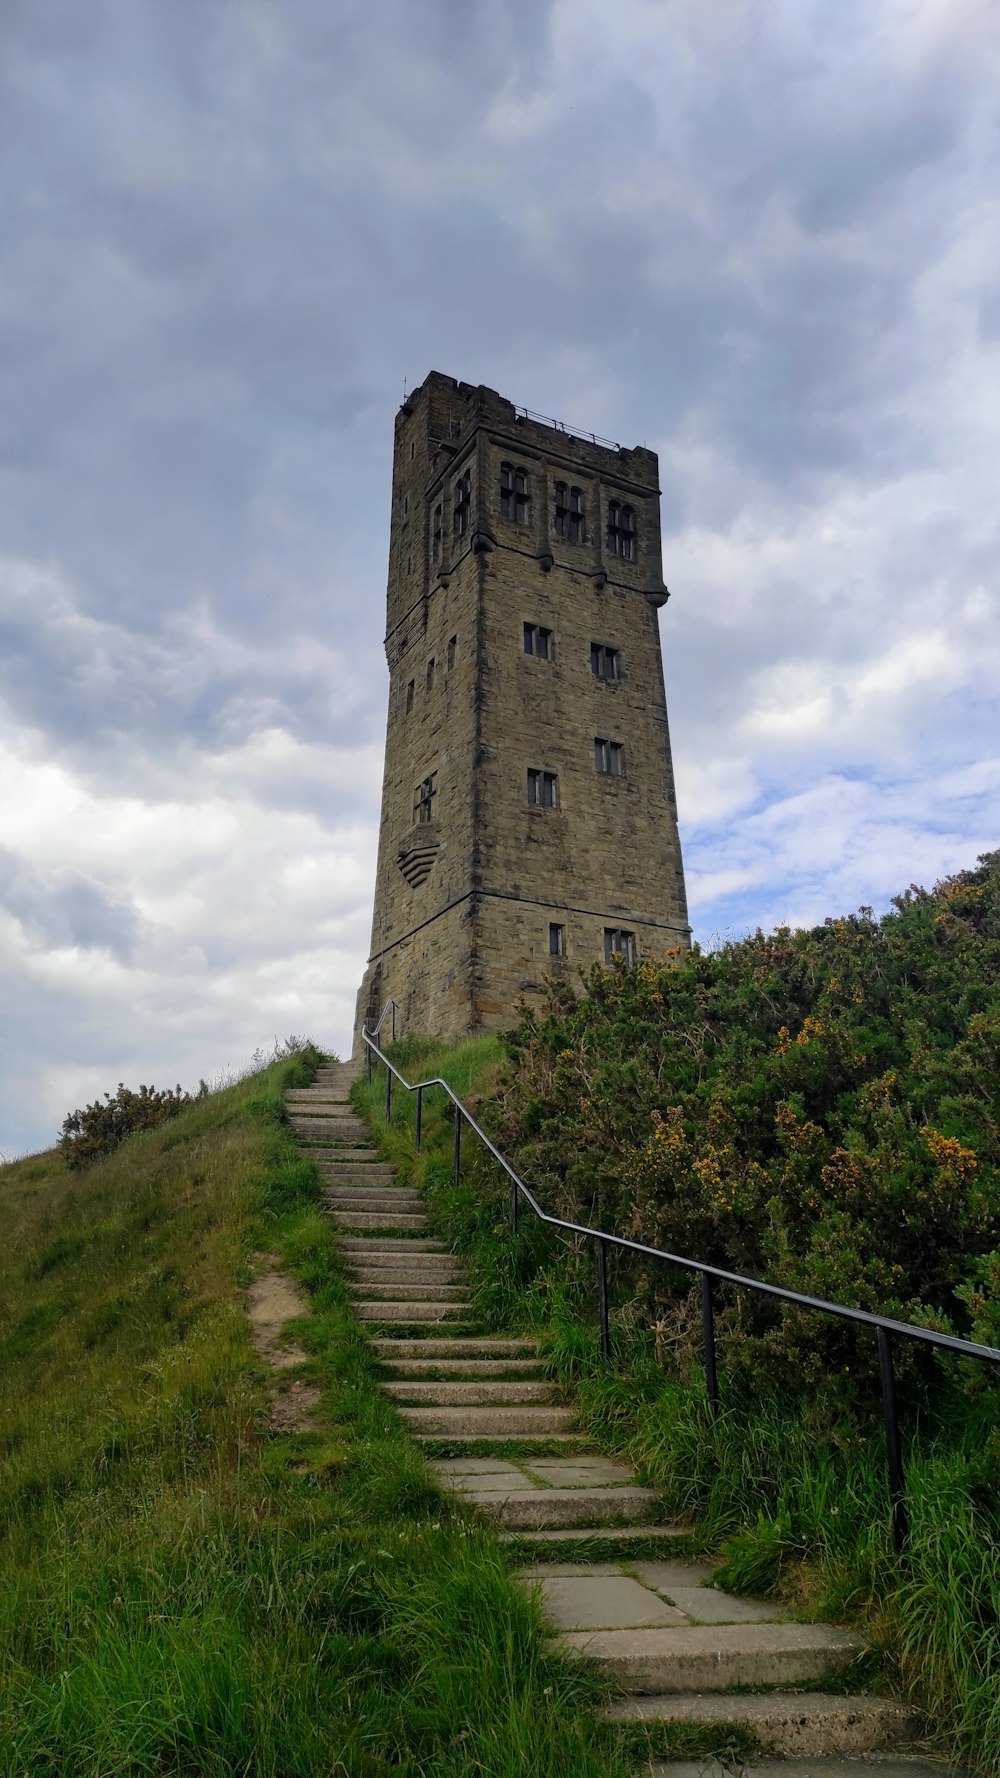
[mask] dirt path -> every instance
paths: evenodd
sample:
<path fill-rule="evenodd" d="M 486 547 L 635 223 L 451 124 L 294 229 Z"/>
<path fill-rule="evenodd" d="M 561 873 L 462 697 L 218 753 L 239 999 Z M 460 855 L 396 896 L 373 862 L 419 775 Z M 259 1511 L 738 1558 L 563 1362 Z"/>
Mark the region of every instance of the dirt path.
<path fill-rule="evenodd" d="M 309 1354 L 294 1340 L 284 1337 L 284 1328 L 290 1321 L 309 1315 L 309 1302 L 290 1275 L 279 1270 L 276 1255 L 260 1255 L 257 1262 L 265 1267 L 252 1282 L 247 1295 L 247 1311 L 251 1325 L 251 1338 L 255 1350 L 274 1371 L 280 1372 L 293 1370 L 309 1361 Z M 311 1383 L 293 1377 L 272 1388 L 269 1422 L 274 1431 L 294 1433 L 311 1430 L 321 1395 L 320 1389 Z"/>

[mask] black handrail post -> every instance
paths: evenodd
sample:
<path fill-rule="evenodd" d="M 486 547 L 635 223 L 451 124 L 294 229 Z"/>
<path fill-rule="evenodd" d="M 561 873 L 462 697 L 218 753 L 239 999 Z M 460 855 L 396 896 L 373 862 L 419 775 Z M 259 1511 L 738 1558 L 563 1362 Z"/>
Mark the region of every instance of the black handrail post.
<path fill-rule="evenodd" d="M 385 1116 L 387 1124 L 391 1118 L 392 1096 L 392 1072 L 387 1062 L 386 1064 L 386 1082 L 385 1105 Z"/>
<path fill-rule="evenodd" d="M 898 1419 L 891 1335 L 887 1329 L 880 1326 L 877 1331 L 881 1385 L 889 1478 L 893 1541 L 898 1554 L 906 1548 L 909 1532 L 908 1517 L 905 1499 L 905 1478 Z"/>
<path fill-rule="evenodd" d="M 711 1277 L 702 1271 L 701 1280 L 703 1341 L 706 1391 L 712 1415 L 717 1416 L 720 1406 L 717 1367 L 713 1283 Z"/>
<path fill-rule="evenodd" d="M 611 1352 L 608 1295 L 606 1242 L 602 1239 L 597 1240 L 598 1280 L 601 1350 L 604 1361 L 610 1362 Z"/>
<path fill-rule="evenodd" d="M 396 1039 L 396 1004 L 394 1000 L 391 1003 L 391 1038 L 394 1043 Z"/>
<path fill-rule="evenodd" d="M 422 1121 L 423 1087 L 419 1085 L 416 1089 L 415 1130 L 415 1148 L 418 1153 L 421 1147 L 422 1135 Z"/>
<path fill-rule="evenodd" d="M 367 1070 L 367 1077 L 369 1086 L 371 1085 L 373 1076 L 373 1055 L 370 1043 L 366 1042 Z"/>
<path fill-rule="evenodd" d="M 460 1179 L 461 1157 L 461 1140 L 462 1118 L 459 1106 L 455 1102 L 454 1107 L 454 1139 L 453 1172 L 454 1184 L 458 1184 Z"/>

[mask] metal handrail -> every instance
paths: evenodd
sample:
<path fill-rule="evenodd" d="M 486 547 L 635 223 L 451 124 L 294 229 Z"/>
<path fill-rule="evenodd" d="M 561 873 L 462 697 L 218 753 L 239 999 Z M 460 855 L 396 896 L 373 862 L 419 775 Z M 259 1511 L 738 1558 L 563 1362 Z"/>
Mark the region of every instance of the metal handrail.
<path fill-rule="evenodd" d="M 904 1549 L 908 1535 L 904 1470 L 897 1409 L 892 1343 L 893 1336 L 908 1338 L 987 1363 L 1000 1364 L 1000 1349 L 980 1344 L 742 1275 L 697 1259 L 668 1252 L 634 1240 L 551 1215 L 542 1206 L 446 1080 L 438 1076 L 418 1083 L 408 1081 L 374 1040 L 379 1026 L 372 1034 L 363 1026 L 362 1037 L 366 1047 L 369 1083 L 373 1078 L 374 1057 L 384 1065 L 386 1072 L 386 1120 L 391 1116 L 393 1078 L 408 1092 L 416 1092 L 415 1140 L 418 1151 L 422 1140 L 423 1093 L 432 1087 L 442 1088 L 456 1109 L 452 1173 L 457 1184 L 460 1172 L 462 1120 L 467 1123 L 509 1179 L 512 1233 L 518 1230 L 519 1201 L 522 1197 L 542 1223 L 592 1240 L 596 1243 L 601 1350 L 606 1361 L 611 1357 L 606 1250 L 611 1247 L 694 1271 L 700 1276 L 706 1391 L 713 1416 L 719 1409 L 713 1285 L 721 1282 L 876 1329 L 883 1413 L 886 1439 L 893 1537 L 897 1551 Z"/>

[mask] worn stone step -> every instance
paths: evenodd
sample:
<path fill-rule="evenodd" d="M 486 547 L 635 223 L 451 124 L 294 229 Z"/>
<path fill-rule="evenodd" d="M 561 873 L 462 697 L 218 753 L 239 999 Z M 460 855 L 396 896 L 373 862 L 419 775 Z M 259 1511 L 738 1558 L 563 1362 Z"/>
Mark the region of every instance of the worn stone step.
<path fill-rule="evenodd" d="M 715 1693 L 632 1695 L 614 1701 L 603 1713 L 607 1720 L 618 1722 L 651 1722 L 739 1729 L 753 1736 L 763 1753 L 786 1756 L 851 1755 L 901 1748 L 921 1735 L 923 1727 L 919 1714 L 903 1702 L 873 1696 L 782 1691 L 738 1694 Z M 864 1770 L 876 1778 L 880 1768 L 866 1765 Z"/>
<path fill-rule="evenodd" d="M 405 1358 L 409 1356 L 430 1359 L 445 1356 L 460 1358 L 473 1358 L 487 1356 L 502 1358 L 515 1357 L 523 1353 L 532 1355 L 537 1353 L 537 1344 L 531 1340 L 485 1336 L 481 1338 L 424 1339 L 414 1340 L 397 1339 L 390 1337 L 375 1338 L 371 1342 L 373 1349 L 383 1358 Z"/>
<path fill-rule="evenodd" d="M 340 1188 L 348 1186 L 394 1188 L 397 1169 L 382 1163 L 361 1165 L 351 1160 L 341 1162 L 322 1162 L 318 1169 L 326 1187 Z M 409 1187 L 398 1187 L 404 1190 L 413 1190 Z"/>
<path fill-rule="evenodd" d="M 395 1301 L 368 1300 L 353 1302 L 353 1311 L 360 1320 L 384 1323 L 400 1322 L 404 1323 L 439 1322 L 467 1319 L 473 1310 L 471 1304 L 459 1302 Z"/>
<path fill-rule="evenodd" d="M 544 1382 L 528 1381 L 495 1382 L 474 1380 L 466 1381 L 400 1381 L 388 1380 L 382 1384 L 383 1391 L 394 1399 L 416 1405 L 425 1403 L 439 1406 L 482 1405 L 502 1405 L 507 1406 L 552 1401 L 551 1386 Z"/>
<path fill-rule="evenodd" d="M 418 1432 L 411 1429 L 410 1435 L 416 1443 L 427 1446 L 432 1458 L 439 1453 L 439 1447 L 446 1445 L 450 1455 L 459 1450 L 468 1455 L 487 1455 L 499 1445 L 506 1451 L 513 1449 L 520 1455 L 529 1455 L 555 1446 L 561 1451 L 572 1452 L 578 1450 L 585 1441 L 580 1431 L 554 1431 L 522 1434 L 494 1433 L 461 1437 L 448 1434 Z M 504 1538 L 507 1534 L 500 1532 L 499 1537 Z"/>
<path fill-rule="evenodd" d="M 523 1435 L 539 1436 L 566 1430 L 576 1423 L 571 1409 L 560 1407 L 498 1407 L 405 1407 L 400 1410 L 414 1431 L 439 1438 L 468 1440 L 486 1437 L 513 1438 Z"/>
<path fill-rule="evenodd" d="M 418 1232 L 427 1228 L 427 1219 L 424 1214 L 397 1212 L 388 1213 L 364 1211 L 350 1206 L 344 1206 L 330 1212 L 337 1226 L 346 1229 L 387 1229 Z"/>
<path fill-rule="evenodd" d="M 612 1487 L 538 1488 L 529 1492 L 475 1492 L 475 1503 L 488 1517 L 508 1529 L 568 1528 L 593 1527 L 610 1524 L 637 1526 L 651 1523 L 657 1511 L 660 1501 L 653 1490 L 630 1485 Z"/>
<path fill-rule="evenodd" d="M 461 1268 L 440 1267 L 399 1267 L 364 1264 L 348 1268 L 348 1273 L 356 1290 L 363 1295 L 367 1286 L 394 1286 L 402 1294 L 408 1285 L 433 1287 L 441 1284 L 464 1285 L 464 1276 Z"/>
<path fill-rule="evenodd" d="M 411 1215 L 425 1210 L 422 1201 L 415 1193 L 383 1184 L 370 1186 L 360 1185 L 332 1185 L 324 1188 L 322 1194 L 324 1201 L 329 1205 L 378 1210 L 404 1209 Z"/>
<path fill-rule="evenodd" d="M 848 1632 L 821 1624 L 761 1623 L 562 1632 L 557 1643 L 566 1654 L 585 1657 L 624 1691 L 652 1693 L 721 1691 L 737 1687 L 791 1687 L 822 1682 L 845 1670 L 863 1651 L 864 1643 Z"/>
<path fill-rule="evenodd" d="M 575 1556 L 584 1549 L 605 1552 L 609 1555 L 640 1540 L 644 1543 L 651 1540 L 666 1551 L 690 1535 L 683 1527 L 646 1524 L 628 1526 L 595 1526 L 536 1529 L 501 1530 L 500 1538 L 502 1542 L 521 1544 L 531 1548 L 534 1560 L 552 1560 L 563 1554 Z"/>
<path fill-rule="evenodd" d="M 386 1360 L 394 1376 L 405 1378 L 437 1375 L 443 1378 L 469 1378 L 520 1375 L 527 1372 L 542 1372 L 542 1361 L 536 1359 L 512 1357 L 504 1359 L 456 1359 L 442 1356 L 423 1359 L 415 1358 Z"/>
<path fill-rule="evenodd" d="M 366 1145 L 363 1138 L 353 1144 L 341 1143 L 335 1146 L 314 1145 L 309 1147 L 309 1158 L 314 1161 L 322 1172 L 327 1166 L 358 1165 L 366 1170 L 370 1166 L 387 1166 L 395 1173 L 395 1168 L 385 1161 L 380 1151 Z M 371 1133 L 365 1130 L 366 1137 Z"/>
<path fill-rule="evenodd" d="M 411 1280 L 395 1283 L 373 1284 L 366 1280 L 359 1280 L 351 1286 L 351 1295 L 367 1301 L 420 1303 L 427 1301 L 445 1304 L 461 1302 L 468 1308 L 468 1292 L 466 1285 L 431 1281 L 425 1284 L 419 1284 Z"/>
<path fill-rule="evenodd" d="M 740 1778 L 971 1778 L 970 1774 L 930 1757 L 894 1752 L 854 1757 L 816 1756 L 777 1758 L 763 1757 L 739 1764 Z M 658 1760 L 645 1767 L 643 1778 L 731 1778 L 735 1768 L 731 1759 L 706 1756 L 692 1760 Z"/>
<path fill-rule="evenodd" d="M 366 1123 L 352 1116 L 335 1119 L 300 1115 L 293 1113 L 289 1120 L 291 1129 L 300 1139 L 320 1145 L 327 1144 L 332 1147 L 341 1144 L 363 1145 L 370 1140 L 370 1131 Z"/>

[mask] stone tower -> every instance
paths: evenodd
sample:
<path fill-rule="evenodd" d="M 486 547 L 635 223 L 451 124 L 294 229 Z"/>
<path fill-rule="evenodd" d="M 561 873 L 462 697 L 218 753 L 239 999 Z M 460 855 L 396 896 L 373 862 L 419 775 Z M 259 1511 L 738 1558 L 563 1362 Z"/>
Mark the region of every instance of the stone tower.
<path fill-rule="evenodd" d="M 358 1000 L 358 1023 L 394 996 L 402 1011 L 401 1031 L 452 1038 L 510 1023 L 519 998 L 539 991 L 545 974 L 576 976 L 579 967 L 615 956 L 658 957 L 689 942 L 657 615 L 668 596 L 662 578 L 657 457 L 645 448 L 626 449 L 530 415 L 493 392 L 434 372 L 405 400 L 396 418 L 385 647 L 391 681 L 371 955 Z"/>

